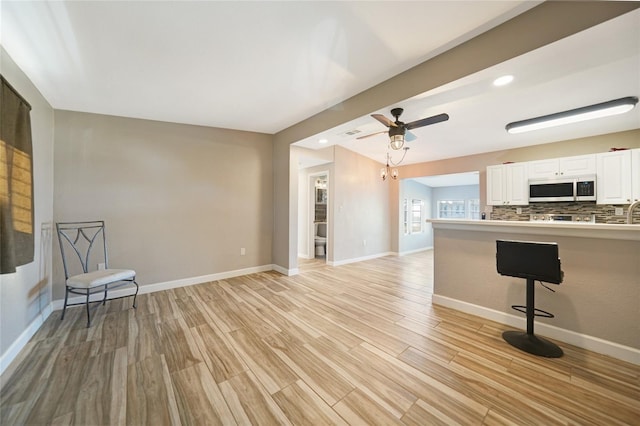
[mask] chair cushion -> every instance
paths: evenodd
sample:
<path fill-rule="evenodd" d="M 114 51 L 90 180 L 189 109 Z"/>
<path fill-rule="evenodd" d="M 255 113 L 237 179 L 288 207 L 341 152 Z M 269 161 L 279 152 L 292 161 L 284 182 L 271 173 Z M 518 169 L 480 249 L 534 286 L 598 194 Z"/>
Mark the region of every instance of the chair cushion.
<path fill-rule="evenodd" d="M 102 270 L 98 270 L 83 274 L 79 274 L 68 278 L 66 286 L 78 288 L 90 288 L 124 280 L 130 280 L 134 279 L 136 274 L 134 270 L 122 269 L 106 269 Z"/>

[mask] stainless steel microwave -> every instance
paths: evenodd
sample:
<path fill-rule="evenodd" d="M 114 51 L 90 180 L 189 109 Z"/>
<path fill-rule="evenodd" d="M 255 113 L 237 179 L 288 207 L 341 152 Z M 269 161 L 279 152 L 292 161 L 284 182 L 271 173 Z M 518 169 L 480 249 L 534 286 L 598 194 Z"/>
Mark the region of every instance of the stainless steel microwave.
<path fill-rule="evenodd" d="M 595 175 L 587 175 L 586 176 L 538 179 L 529 179 L 529 202 L 544 202 L 577 201 L 596 201 L 596 179 Z"/>

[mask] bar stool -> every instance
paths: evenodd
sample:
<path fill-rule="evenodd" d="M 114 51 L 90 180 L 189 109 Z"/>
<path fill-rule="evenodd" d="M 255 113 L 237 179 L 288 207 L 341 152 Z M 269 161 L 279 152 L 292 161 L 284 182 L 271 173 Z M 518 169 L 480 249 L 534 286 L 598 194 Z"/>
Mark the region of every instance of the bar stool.
<path fill-rule="evenodd" d="M 534 316 L 540 316 L 550 318 L 555 317 L 551 313 L 535 308 L 535 280 L 556 284 L 562 283 L 564 274 L 561 269 L 557 243 L 496 240 L 496 254 L 497 270 L 499 274 L 526 279 L 526 305 L 511 305 L 513 309 L 526 314 L 527 324 L 527 332 L 517 331 L 505 331 L 502 335 L 503 339 L 513 346 L 526 352 L 534 355 L 552 358 L 557 358 L 563 355 L 562 349 L 555 344 L 534 334 Z"/>

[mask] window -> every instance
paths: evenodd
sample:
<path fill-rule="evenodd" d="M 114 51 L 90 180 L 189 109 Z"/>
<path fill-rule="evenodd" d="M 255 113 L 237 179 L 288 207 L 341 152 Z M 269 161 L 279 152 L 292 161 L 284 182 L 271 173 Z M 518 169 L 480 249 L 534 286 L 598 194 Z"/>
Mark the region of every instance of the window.
<path fill-rule="evenodd" d="M 447 219 L 465 219 L 465 200 L 440 200 L 437 202 L 438 208 L 438 218 Z"/>
<path fill-rule="evenodd" d="M 480 219 L 480 206 L 479 199 L 469 199 L 467 200 L 440 200 L 437 202 L 438 210 L 438 218 L 445 219 Z"/>
<path fill-rule="evenodd" d="M 411 233 L 418 233 L 423 232 L 422 208 L 424 204 L 422 200 L 417 199 L 413 199 L 411 207 Z"/>
<path fill-rule="evenodd" d="M 29 155 L 22 151 L 7 145 L 4 141 L 0 140 L 0 202 L 4 205 L 10 205 L 13 228 L 16 231 L 29 234 L 33 229 L 31 209 L 31 195 L 32 191 L 31 184 L 31 159 Z"/>
<path fill-rule="evenodd" d="M 471 219 L 480 219 L 480 203 L 479 199 L 471 199 L 467 200 L 467 206 L 468 218 Z"/>
<path fill-rule="evenodd" d="M 405 198 L 403 202 L 403 231 L 404 235 L 408 235 L 410 230 L 409 227 L 409 203 L 408 199 Z"/>
<path fill-rule="evenodd" d="M 0 222 L 0 274 L 16 272 L 16 267 L 32 262 L 34 258 L 34 233 L 33 190 L 32 149 L 30 115 L 31 107 L 11 86 L 4 78 L 0 76 L 1 83 L 0 90 L 1 113 L 0 126 Z"/>

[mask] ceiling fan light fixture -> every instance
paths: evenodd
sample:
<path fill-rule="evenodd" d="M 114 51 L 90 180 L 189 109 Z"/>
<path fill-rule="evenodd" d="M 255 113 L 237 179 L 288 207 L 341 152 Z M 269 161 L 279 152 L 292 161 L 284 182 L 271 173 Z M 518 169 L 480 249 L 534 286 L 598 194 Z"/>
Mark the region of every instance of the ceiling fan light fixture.
<path fill-rule="evenodd" d="M 638 101 L 638 97 L 626 97 L 588 106 L 534 118 L 510 123 L 505 127 L 508 133 L 515 134 L 552 127 L 594 119 L 620 114 L 627 112 L 634 108 Z"/>
<path fill-rule="evenodd" d="M 390 138 L 390 147 L 394 150 L 401 150 L 404 145 L 404 135 L 400 134 L 398 135 L 391 135 Z"/>

